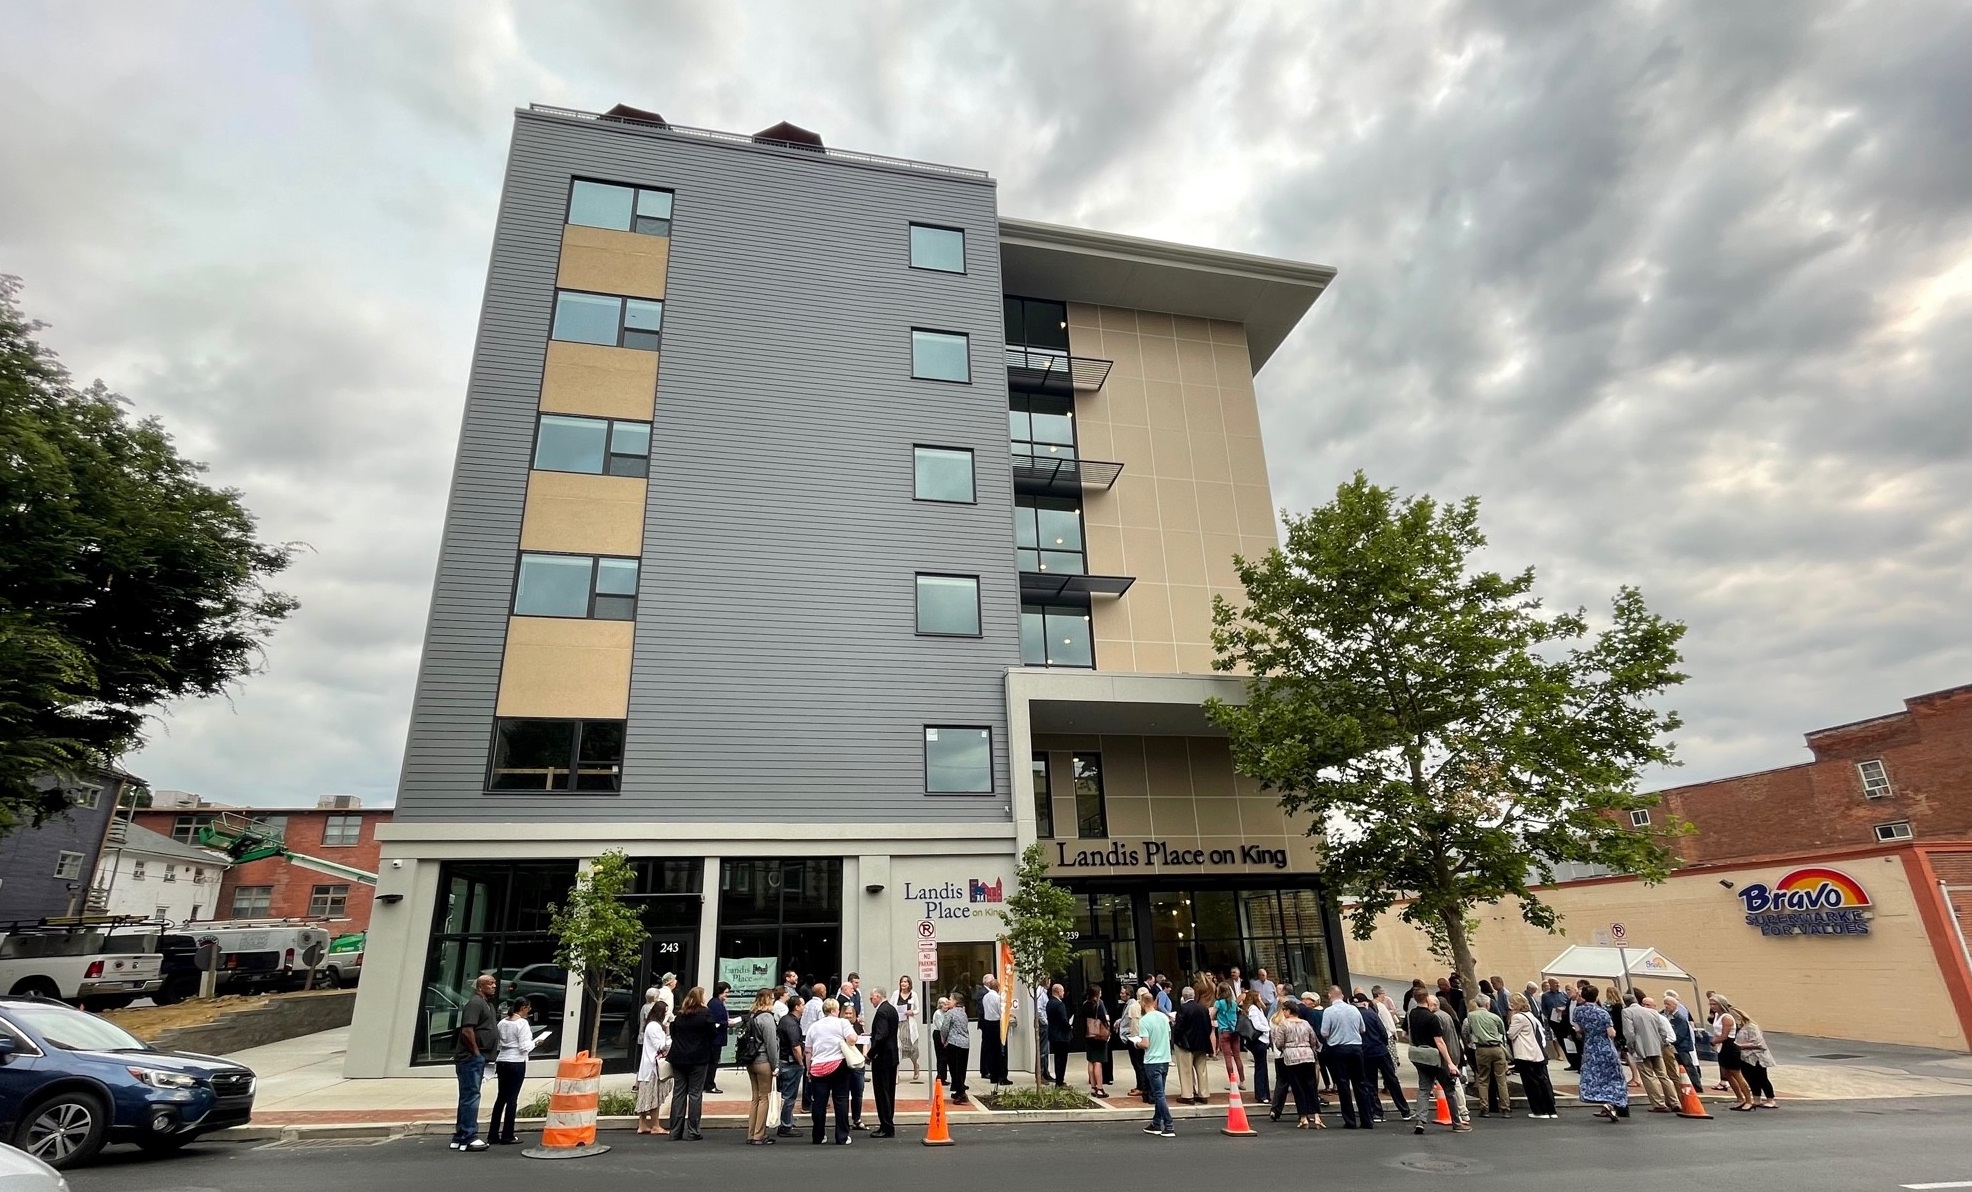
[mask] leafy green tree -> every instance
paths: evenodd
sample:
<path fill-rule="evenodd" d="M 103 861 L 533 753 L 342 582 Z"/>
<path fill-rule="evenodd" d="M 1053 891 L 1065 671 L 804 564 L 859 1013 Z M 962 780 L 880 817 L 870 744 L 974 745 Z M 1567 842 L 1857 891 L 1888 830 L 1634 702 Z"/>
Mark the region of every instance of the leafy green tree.
<path fill-rule="evenodd" d="M 1283 808 L 1310 817 L 1332 888 L 1353 898 L 1351 933 L 1368 939 L 1378 916 L 1400 898 L 1410 899 L 1401 914 L 1476 988 L 1470 932 L 1472 908 L 1514 897 L 1526 922 L 1553 931 L 1557 914 L 1529 886 L 1554 880 L 1554 867 L 1563 861 L 1602 865 L 1658 883 L 1673 865 L 1665 834 L 1634 831 L 1628 813 L 1657 802 L 1636 789 L 1644 767 L 1671 763 L 1676 714 L 1653 707 L 1653 699 L 1682 681 L 1678 644 L 1685 627 L 1652 614 L 1635 588 L 1619 589 L 1606 627 L 1593 633 L 1586 612 L 1548 613 L 1533 595 L 1533 569 L 1509 577 L 1474 567 L 1473 554 L 1484 546 L 1476 498 L 1449 505 L 1373 486 L 1359 473 L 1326 505 L 1287 520 L 1287 546 L 1237 566 L 1248 597 L 1244 609 L 1214 600 L 1216 668 L 1249 674 L 1245 705 L 1209 701 L 1208 715 L 1228 731 L 1236 768 L 1278 794 Z"/>
<path fill-rule="evenodd" d="M 46 781 L 109 763 L 141 742 L 140 729 L 148 713 L 171 699 L 218 694 L 256 667 L 265 636 L 297 606 L 291 598 L 262 585 L 290 562 L 291 548 L 261 543 L 237 491 L 214 488 L 199 479 L 204 466 L 182 458 L 157 419 L 130 419 L 125 402 L 100 384 L 78 389 L 17 306 L 18 280 L 0 275 L 0 834 L 63 810 L 63 794 Z"/>
<path fill-rule="evenodd" d="M 599 855 L 577 879 L 564 904 L 550 904 L 550 932 L 557 942 L 557 961 L 582 979 L 588 1010 L 586 1017 L 590 1055 L 598 1054 L 602 1007 L 609 988 L 620 988 L 634 977 L 648 933 L 640 917 L 623 899 L 634 885 L 635 873 L 624 851 L 612 849 Z"/>
<path fill-rule="evenodd" d="M 1014 888 L 998 911 L 993 912 L 1005 922 L 1007 930 L 1002 937 L 1012 954 L 1017 975 L 1030 985 L 1050 983 L 1053 973 L 1066 968 L 1071 952 L 1071 937 L 1075 927 L 1075 895 L 1049 879 L 1046 847 L 1037 842 L 1024 850 L 1016 872 Z M 1039 1038 L 1046 1025 L 1032 1014 L 1036 1036 L 1036 1082 L 1041 1081 Z M 1015 990 L 1006 990 L 1005 997 L 1015 997 Z"/>

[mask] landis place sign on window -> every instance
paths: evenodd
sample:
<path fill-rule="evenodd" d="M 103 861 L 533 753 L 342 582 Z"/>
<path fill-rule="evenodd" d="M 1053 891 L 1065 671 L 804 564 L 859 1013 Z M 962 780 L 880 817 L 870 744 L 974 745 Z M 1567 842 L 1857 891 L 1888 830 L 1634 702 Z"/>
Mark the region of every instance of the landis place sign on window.
<path fill-rule="evenodd" d="M 1282 870 L 1288 868 L 1288 850 L 1245 844 L 1234 848 L 1215 848 L 1191 847 L 1164 841 L 1144 840 L 1134 844 L 1113 840 L 1103 848 L 1078 847 L 1068 842 L 1056 841 L 1054 867 L 1060 869 L 1091 867 L 1117 868 L 1151 866 L 1266 866 Z"/>

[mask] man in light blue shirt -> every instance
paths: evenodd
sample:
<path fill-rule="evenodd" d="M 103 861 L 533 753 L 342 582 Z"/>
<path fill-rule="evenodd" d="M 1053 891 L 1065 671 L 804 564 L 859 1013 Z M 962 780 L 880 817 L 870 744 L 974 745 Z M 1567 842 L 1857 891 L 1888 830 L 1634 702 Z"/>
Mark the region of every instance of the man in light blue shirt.
<path fill-rule="evenodd" d="M 1328 992 L 1329 1006 L 1322 1012 L 1319 1032 L 1324 1044 L 1321 1056 L 1328 1066 L 1337 1094 L 1345 1129 L 1373 1129 L 1377 1106 L 1374 1086 L 1370 1084 L 1364 1062 L 1362 1042 L 1364 1026 L 1361 1011 L 1349 1002 L 1339 986 L 1331 986 Z"/>
<path fill-rule="evenodd" d="M 1143 1132 L 1167 1138 L 1175 1137 L 1174 1122 L 1165 1096 L 1166 1084 L 1172 1057 L 1170 1017 L 1153 1007 L 1143 1009 L 1133 1044 L 1142 1050 L 1145 1079 L 1154 1116 Z"/>

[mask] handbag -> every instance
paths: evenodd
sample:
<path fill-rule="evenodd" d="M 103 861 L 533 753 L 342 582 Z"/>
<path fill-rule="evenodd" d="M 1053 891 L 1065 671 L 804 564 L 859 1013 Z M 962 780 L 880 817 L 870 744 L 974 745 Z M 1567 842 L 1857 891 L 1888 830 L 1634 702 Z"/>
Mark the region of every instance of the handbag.
<path fill-rule="evenodd" d="M 1443 1058 L 1436 1048 L 1429 1048 L 1417 1046 L 1407 1046 L 1407 1056 L 1414 1066 L 1422 1068 L 1434 1068 L 1442 1066 Z"/>
<path fill-rule="evenodd" d="M 1103 1020 L 1091 1018 L 1088 1023 L 1087 1036 L 1090 1042 L 1109 1042 L 1112 1036 L 1112 1031 L 1109 1023 Z"/>
<path fill-rule="evenodd" d="M 673 1071 L 669 1059 L 660 1056 L 656 1061 L 654 1069 L 655 1077 L 659 1082 L 667 1082 L 673 1079 Z"/>
<path fill-rule="evenodd" d="M 851 1069 L 864 1069 L 866 1061 L 861 1049 L 852 1041 L 845 1039 L 842 1044 L 843 1058 L 844 1065 Z"/>

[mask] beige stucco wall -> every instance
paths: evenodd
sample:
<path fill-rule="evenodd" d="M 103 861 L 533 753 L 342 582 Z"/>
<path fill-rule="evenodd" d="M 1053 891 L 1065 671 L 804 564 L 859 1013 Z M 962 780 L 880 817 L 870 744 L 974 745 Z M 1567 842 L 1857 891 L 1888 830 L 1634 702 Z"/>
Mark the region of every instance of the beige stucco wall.
<path fill-rule="evenodd" d="M 1565 935 L 1555 936 L 1523 924 L 1513 903 L 1481 910 L 1474 945 L 1481 975 L 1499 972 L 1516 988 L 1572 944 L 1595 944 L 1591 933 L 1622 922 L 1632 947 L 1654 947 L 1698 979 L 1702 988 L 1721 990 L 1771 1031 L 1958 1050 L 1968 1050 L 1899 856 L 1857 858 L 1831 865 L 1859 881 L 1871 897 L 1875 909 L 1868 936 L 1766 936 L 1746 923 L 1738 896 L 1718 883 L 1773 882 L 1800 863 L 1702 871 L 1674 876 L 1656 888 L 1625 880 L 1563 886 L 1542 895 L 1564 915 Z M 1351 971 L 1393 978 L 1440 975 L 1448 966 L 1427 954 L 1422 933 L 1402 923 L 1393 912 L 1384 915 L 1372 940 L 1347 942 Z M 1652 982 L 1646 989 L 1655 996 L 1679 983 Z M 1858 1013 L 1858 993 L 1870 1009 Z"/>
<path fill-rule="evenodd" d="M 1076 355 L 1110 360 L 1115 364 L 1103 389 L 1076 398 L 1077 433 L 1082 456 L 1126 465 L 1113 489 L 1085 494 L 1084 511 L 1090 570 L 1095 574 L 1130 575 L 1137 581 L 1121 599 L 1096 599 L 1092 614 L 1098 667 L 1106 670 L 1151 673 L 1211 673 L 1210 610 L 1213 594 L 1243 599 L 1232 561 L 1235 554 L 1257 557 L 1276 545 L 1275 521 L 1244 329 L 1240 324 L 1143 311 L 1069 304 L 1070 350 Z"/>
<path fill-rule="evenodd" d="M 503 717 L 625 719 L 635 624 L 629 621 L 526 617 L 512 617 L 509 622 L 496 714 Z"/>
<path fill-rule="evenodd" d="M 657 299 L 664 297 L 668 259 L 669 238 L 623 231 L 572 225 L 565 226 L 556 285 L 562 288 Z"/>
<path fill-rule="evenodd" d="M 642 478 L 536 471 L 530 472 L 520 541 L 522 549 L 623 556 L 641 555 L 647 481 Z"/>
<path fill-rule="evenodd" d="M 1034 751 L 1048 753 L 1055 836 L 1072 856 L 1081 851 L 1101 852 L 1117 841 L 1144 856 L 1144 841 L 1156 841 L 1170 850 L 1229 850 L 1238 855 L 1248 846 L 1284 852 L 1285 867 L 1266 861 L 1172 864 L 1102 865 L 1056 866 L 1056 872 L 1072 875 L 1316 872 L 1320 868 L 1317 844 L 1254 781 L 1235 774 L 1226 739 L 1209 737 L 1035 735 Z M 1078 840 L 1072 762 L 1074 752 L 1100 752 L 1108 837 Z"/>
<path fill-rule="evenodd" d="M 551 340 L 548 346 L 539 407 L 546 412 L 646 420 L 652 419 L 660 354 L 643 350 Z"/>

